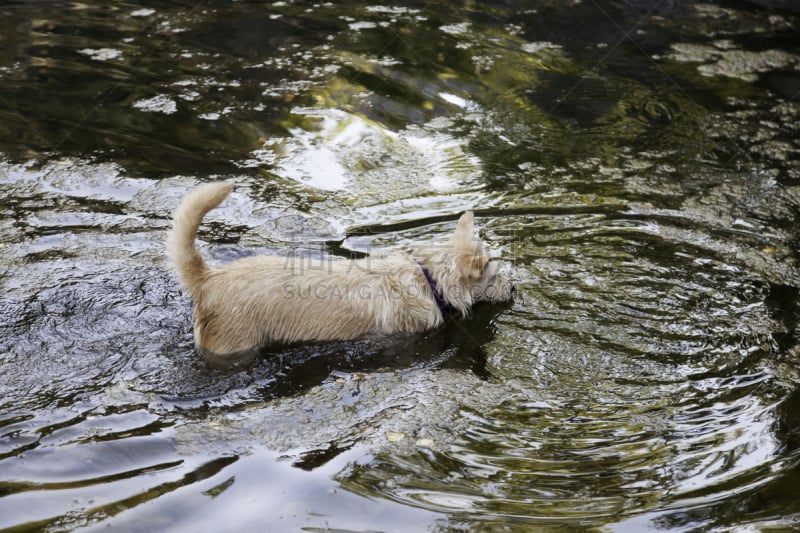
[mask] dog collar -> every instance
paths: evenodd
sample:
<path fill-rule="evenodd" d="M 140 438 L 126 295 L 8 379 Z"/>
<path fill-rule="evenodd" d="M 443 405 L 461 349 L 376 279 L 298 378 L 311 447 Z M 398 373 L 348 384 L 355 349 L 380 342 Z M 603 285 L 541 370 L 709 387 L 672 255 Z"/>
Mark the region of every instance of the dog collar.
<path fill-rule="evenodd" d="M 443 315 L 450 309 L 450 306 L 444 298 L 440 291 L 437 283 L 433 278 L 429 271 L 422 263 L 418 262 L 418 264 L 432 292 L 437 306 L 440 311 Z"/>

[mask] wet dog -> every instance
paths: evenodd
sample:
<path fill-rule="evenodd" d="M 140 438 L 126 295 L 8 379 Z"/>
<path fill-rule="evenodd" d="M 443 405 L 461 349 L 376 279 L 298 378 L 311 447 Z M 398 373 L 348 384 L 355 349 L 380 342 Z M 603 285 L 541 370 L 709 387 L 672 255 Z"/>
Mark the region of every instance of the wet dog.
<path fill-rule="evenodd" d="M 445 314 L 452 311 L 466 316 L 474 303 L 482 301 L 501 302 L 511 299 L 512 286 L 500 272 L 498 263 L 486 254 L 483 243 L 474 238 L 474 215 L 469 211 L 461 216 L 449 243 L 422 248 L 413 255 L 353 260 L 332 259 L 315 268 L 309 268 L 301 261 L 275 256 L 252 256 L 221 265 L 208 265 L 195 246 L 196 233 L 204 216 L 227 197 L 233 186 L 227 182 L 205 184 L 188 194 L 175 212 L 166 243 L 168 255 L 193 301 L 194 338 L 197 349 L 213 366 L 230 366 L 247 363 L 254 358 L 259 348 L 269 343 L 288 343 L 306 341 L 352 340 L 374 335 L 421 332 L 441 325 Z"/>

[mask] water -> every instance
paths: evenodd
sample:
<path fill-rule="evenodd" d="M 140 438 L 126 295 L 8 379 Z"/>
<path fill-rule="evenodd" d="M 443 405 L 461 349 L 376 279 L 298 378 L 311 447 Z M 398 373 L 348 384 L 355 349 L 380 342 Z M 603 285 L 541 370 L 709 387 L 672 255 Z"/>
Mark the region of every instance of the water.
<path fill-rule="evenodd" d="M 299 530 L 460 531 L 595 530 L 757 531 L 790 529 L 800 524 L 800 445 L 798 213 L 800 135 L 800 13 L 791 1 L 769 0 L 717 3 L 554 1 L 473 4 L 268 3 L 14 2 L 0 6 L 0 266 L 0 529 L 13 531 L 122 529 L 136 531 Z M 267 349 L 253 366 L 239 373 L 210 370 L 192 350 L 189 303 L 162 255 L 170 212 L 190 188 L 215 178 L 238 184 L 227 203 L 209 215 L 199 235 L 205 255 L 222 262 L 254 252 L 347 255 L 379 249 L 397 251 L 449 233 L 460 210 L 475 209 L 483 238 L 507 261 L 518 290 L 513 305 L 476 307 L 472 316 L 419 336 Z"/>

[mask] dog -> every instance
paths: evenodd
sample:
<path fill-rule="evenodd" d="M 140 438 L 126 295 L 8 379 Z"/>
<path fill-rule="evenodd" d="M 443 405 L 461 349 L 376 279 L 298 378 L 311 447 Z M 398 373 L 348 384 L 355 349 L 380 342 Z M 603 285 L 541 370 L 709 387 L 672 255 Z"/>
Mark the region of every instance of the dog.
<path fill-rule="evenodd" d="M 450 243 L 422 248 L 412 256 L 400 255 L 384 258 L 332 259 L 312 265 L 302 258 L 261 255 L 243 258 L 221 265 L 208 265 L 195 246 L 196 233 L 204 216 L 223 201 L 234 188 L 230 183 L 216 182 L 200 186 L 188 194 L 174 213 L 166 241 L 167 254 L 193 301 L 193 327 L 196 350 L 213 366 L 230 367 L 252 362 L 261 347 L 273 343 L 356 340 L 367 337 L 420 332 L 440 326 L 446 313 L 452 312 L 467 316 L 472 305 L 480 301 L 503 302 L 511 299 L 513 286 L 501 272 L 499 263 L 485 252 L 483 243 L 474 238 L 474 217 L 471 211 L 460 216 Z"/>

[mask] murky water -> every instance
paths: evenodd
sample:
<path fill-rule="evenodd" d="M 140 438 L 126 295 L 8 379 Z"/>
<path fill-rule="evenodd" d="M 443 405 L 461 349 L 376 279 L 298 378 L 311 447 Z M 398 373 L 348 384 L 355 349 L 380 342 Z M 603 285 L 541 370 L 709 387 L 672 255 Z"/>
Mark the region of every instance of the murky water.
<path fill-rule="evenodd" d="M 505 3 L 119 2 L 13 2 L 0 5 L 0 280 L 0 529 L 57 531 L 114 527 L 131 531 L 312 530 L 446 531 L 610 530 L 783 531 L 800 525 L 800 350 L 798 346 L 800 159 L 800 13 L 792 1 L 630 2 L 555 0 Z M 162 242 L 171 211 L 190 188 L 213 179 L 230 179 L 239 187 L 227 202 L 208 216 L 200 234 L 205 254 L 221 262 L 255 252 L 346 255 L 378 249 L 403 250 L 451 231 L 458 212 L 475 208 L 482 235 L 509 263 L 518 298 L 506 307 L 484 306 L 425 335 L 359 342 L 268 348 L 254 366 L 242 372 L 211 371 L 192 350 L 189 302 L 164 261 Z"/>

